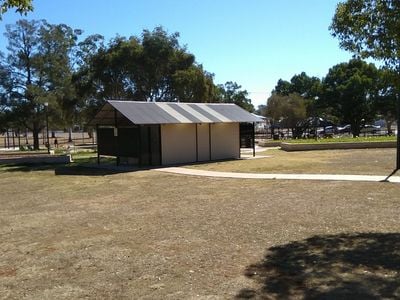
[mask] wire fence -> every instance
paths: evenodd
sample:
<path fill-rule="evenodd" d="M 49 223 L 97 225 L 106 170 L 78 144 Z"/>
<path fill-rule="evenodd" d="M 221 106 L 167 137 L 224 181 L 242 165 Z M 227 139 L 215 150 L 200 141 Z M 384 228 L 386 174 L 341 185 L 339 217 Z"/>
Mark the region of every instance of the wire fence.
<path fill-rule="evenodd" d="M 95 132 L 72 132 L 71 135 L 67 132 L 49 132 L 49 144 L 51 148 L 64 148 L 72 146 L 94 145 L 97 143 L 96 134 Z M 11 130 L 10 130 L 0 135 L 0 148 L 5 149 L 20 149 L 25 148 L 29 149 L 33 148 L 34 141 L 32 132 L 25 132 L 23 133 Z M 42 131 L 39 135 L 39 146 L 45 148 L 47 143 L 47 133 Z"/>

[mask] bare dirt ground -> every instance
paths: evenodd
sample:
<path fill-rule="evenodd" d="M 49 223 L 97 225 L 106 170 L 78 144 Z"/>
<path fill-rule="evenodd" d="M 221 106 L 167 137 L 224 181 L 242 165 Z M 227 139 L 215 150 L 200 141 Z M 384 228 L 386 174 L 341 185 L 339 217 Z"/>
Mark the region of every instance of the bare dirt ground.
<path fill-rule="evenodd" d="M 67 172 L 49 167 L 0 168 L 0 299 L 245 299 L 395 299 L 400 297 L 400 184 L 385 183 L 289 181 L 200 178 L 146 171 L 113 174 L 105 171 L 73 167 Z"/>

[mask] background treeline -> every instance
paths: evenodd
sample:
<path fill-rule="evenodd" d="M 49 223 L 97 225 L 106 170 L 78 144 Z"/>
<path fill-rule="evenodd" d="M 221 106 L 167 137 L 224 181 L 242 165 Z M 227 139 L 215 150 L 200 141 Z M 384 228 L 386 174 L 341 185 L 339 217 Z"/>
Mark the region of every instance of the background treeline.
<path fill-rule="evenodd" d="M 379 119 L 385 119 L 389 132 L 391 126 L 396 119 L 396 106 L 397 96 L 396 81 L 398 77 L 395 72 L 385 68 L 378 69 L 374 64 L 366 62 L 360 59 L 353 59 L 348 62 L 338 64 L 330 68 L 326 76 L 321 79 L 303 73 L 293 76 L 290 81 L 279 79 L 266 106 L 260 106 L 258 112 L 272 118 L 274 122 L 279 121 L 285 128 L 292 128 L 295 132 L 295 127 L 306 119 L 315 118 L 325 118 L 336 124 L 350 124 L 353 136 L 358 136 L 363 124 Z"/>
<path fill-rule="evenodd" d="M 214 76 L 195 60 L 195 56 L 179 43 L 179 33 L 168 34 L 161 26 L 151 30 L 144 30 L 140 36 L 125 37 L 117 36 L 107 41 L 99 34 L 83 37 L 83 32 L 63 24 L 51 24 L 43 20 L 21 20 L 14 24 L 7 25 L 5 36 L 8 42 L 6 53 L 0 53 L 0 133 L 9 128 L 22 132 L 27 129 L 33 133 L 35 150 L 39 148 L 39 132 L 44 128 L 46 112 L 52 129 L 70 129 L 75 124 L 86 124 L 107 99 L 117 99 L 139 101 L 220 102 L 235 103 L 249 111 L 255 111 L 246 90 L 232 80 L 222 85 L 214 83 Z M 394 122 L 396 114 L 397 81 L 394 71 L 377 67 L 360 59 L 353 59 L 348 62 L 333 66 L 324 78 L 311 77 L 304 73 L 293 76 L 290 81 L 280 79 L 266 105 L 259 107 L 258 112 L 271 118 L 287 128 L 295 128 L 300 121 L 313 117 L 322 117 L 338 124 L 351 124 L 353 135 L 357 136 L 363 123 L 379 118 L 385 119 L 388 127 Z"/>
<path fill-rule="evenodd" d="M 70 128 L 75 124 L 86 124 L 103 104 L 106 99 L 115 99 L 139 101 L 219 102 L 235 103 L 250 111 L 254 110 L 247 92 L 235 82 L 230 81 L 222 85 L 214 84 L 213 74 L 204 70 L 202 65 L 196 62 L 195 56 L 179 43 L 179 33 L 167 33 L 161 26 L 151 31 L 145 29 L 140 36 L 125 37 L 119 36 L 107 41 L 101 35 L 97 34 L 82 38 L 83 30 L 76 30 L 64 24 L 51 24 L 43 20 L 20 20 L 15 24 L 7 25 L 5 35 L 8 41 L 7 52 L 0 54 L 0 131 L 9 128 L 33 131 L 35 149 L 39 148 L 39 132 L 45 127 L 45 114 L 48 113 L 51 128 Z"/>

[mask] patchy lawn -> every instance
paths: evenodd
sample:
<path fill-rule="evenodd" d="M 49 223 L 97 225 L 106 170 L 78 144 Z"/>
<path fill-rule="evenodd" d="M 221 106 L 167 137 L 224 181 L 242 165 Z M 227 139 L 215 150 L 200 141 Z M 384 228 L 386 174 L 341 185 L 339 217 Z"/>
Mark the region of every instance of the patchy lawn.
<path fill-rule="evenodd" d="M 359 143 L 368 142 L 377 142 L 396 141 L 398 137 L 394 136 L 370 136 L 366 137 L 362 136 L 354 138 L 353 137 L 345 136 L 340 136 L 342 137 L 328 138 L 320 138 L 316 140 L 314 139 L 291 139 L 285 140 L 282 142 L 289 143 L 304 143 L 308 144 L 313 143 L 311 144 L 326 143 L 354 143 L 361 142 Z"/>
<path fill-rule="evenodd" d="M 395 167 L 396 149 L 374 149 L 330 150 L 310 151 L 288 152 L 276 149 L 273 149 L 262 152 L 256 153 L 256 156 L 267 156 L 264 158 L 260 158 L 249 160 L 238 160 L 224 161 L 200 164 L 193 164 L 186 167 L 192 168 L 216 171 L 239 172 L 262 173 L 308 173 L 345 174 L 368 175 L 389 175 Z"/>
<path fill-rule="evenodd" d="M 385 183 L 289 181 L 200 178 L 146 171 L 110 174 L 106 171 L 72 167 L 67 171 L 49 166 L 40 168 L 18 167 L 0 169 L 0 299 L 183 299 L 276 298 L 285 299 L 324 296 L 326 300 L 343 296 L 354 299 L 398 298 L 400 287 L 399 219 L 400 211 L 400 184 Z M 256 161 L 237 161 L 250 164 Z"/>

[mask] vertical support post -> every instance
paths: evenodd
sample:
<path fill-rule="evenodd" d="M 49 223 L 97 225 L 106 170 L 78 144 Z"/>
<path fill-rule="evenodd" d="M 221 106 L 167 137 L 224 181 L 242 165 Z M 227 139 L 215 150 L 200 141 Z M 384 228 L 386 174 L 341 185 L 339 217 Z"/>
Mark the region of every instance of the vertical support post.
<path fill-rule="evenodd" d="M 47 153 L 50 154 L 50 150 L 49 133 L 49 129 L 48 112 L 48 107 L 46 104 L 46 129 L 47 145 L 46 143 L 47 149 Z"/>
<path fill-rule="evenodd" d="M 13 149 L 15 149 L 15 131 L 16 130 L 12 129 L 12 135 Z"/>
<path fill-rule="evenodd" d="M 400 97 L 398 94 L 397 96 L 397 153 L 396 166 L 396 170 L 399 170 L 400 168 Z"/>
<path fill-rule="evenodd" d="M 20 130 L 18 127 L 17 131 L 18 139 L 18 147 L 20 150 L 21 144 L 20 134 Z"/>
<path fill-rule="evenodd" d="M 196 162 L 198 162 L 198 125 L 196 122 L 195 126 L 196 138 Z"/>
<path fill-rule="evenodd" d="M 97 141 L 97 164 L 100 165 L 100 157 L 99 148 L 98 139 Z M 96 136 L 98 137 L 99 126 L 100 125 L 96 124 Z"/>
<path fill-rule="evenodd" d="M 161 133 L 162 135 L 162 130 L 161 128 L 162 124 L 160 124 L 158 125 L 159 131 L 159 149 L 160 161 L 160 165 L 162 165 L 162 138 Z"/>
<path fill-rule="evenodd" d="M 143 153 L 142 144 L 142 125 L 138 125 L 139 134 L 138 145 L 139 150 L 138 161 L 139 166 L 142 166 L 142 161 L 143 161 L 142 157 Z"/>
<path fill-rule="evenodd" d="M 149 165 L 153 165 L 153 149 L 151 141 L 151 125 L 147 127 L 147 132 L 148 144 L 149 160 Z"/>
<path fill-rule="evenodd" d="M 212 158 L 212 146 L 211 141 L 212 143 L 211 132 L 211 127 L 212 123 L 209 123 L 209 159 L 211 162 Z"/>
<path fill-rule="evenodd" d="M 252 139 L 253 153 L 253 157 L 255 157 L 255 122 L 253 122 L 252 133 Z"/>
<path fill-rule="evenodd" d="M 6 132 L 7 142 L 7 148 L 10 148 L 10 142 L 9 135 L 9 131 L 8 127 Z"/>
<path fill-rule="evenodd" d="M 114 140 L 116 159 L 116 165 L 119 166 L 120 164 L 120 160 L 118 144 L 118 137 L 119 139 L 118 130 L 117 112 L 116 108 L 115 110 L 114 108 L 114 127 L 115 125 L 114 134 Z"/>

